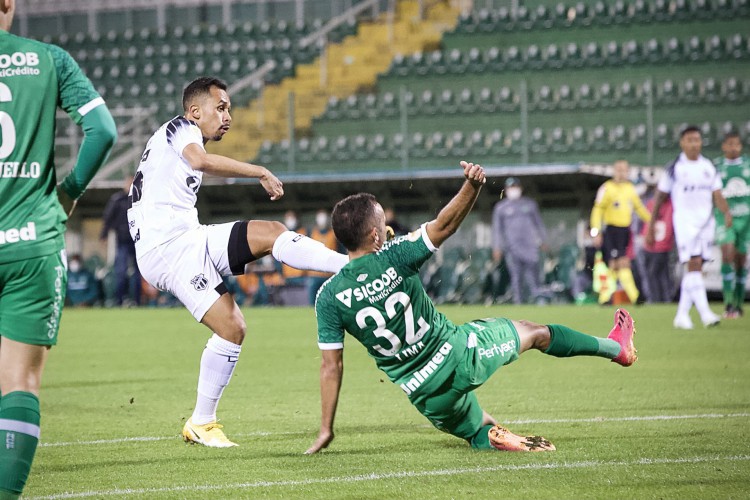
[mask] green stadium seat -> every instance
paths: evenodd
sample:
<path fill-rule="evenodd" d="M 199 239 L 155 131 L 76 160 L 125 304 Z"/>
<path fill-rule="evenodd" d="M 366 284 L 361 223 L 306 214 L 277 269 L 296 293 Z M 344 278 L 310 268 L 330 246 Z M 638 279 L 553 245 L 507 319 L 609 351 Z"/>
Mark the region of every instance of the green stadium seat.
<path fill-rule="evenodd" d="M 437 112 L 438 108 L 437 101 L 434 93 L 430 89 L 426 89 L 421 93 L 417 102 L 417 106 L 419 113 L 429 115 L 433 115 Z"/>
<path fill-rule="evenodd" d="M 635 0 L 631 5 L 631 18 L 632 22 L 640 24 L 650 23 L 652 20 L 652 18 L 649 0 Z"/>
<path fill-rule="evenodd" d="M 608 6 L 605 2 L 601 0 L 597 0 L 593 5 L 591 10 L 592 16 L 592 23 L 599 25 L 606 26 L 612 24 L 612 17 L 611 19 Z"/>
<path fill-rule="evenodd" d="M 457 100 L 457 104 L 459 113 L 468 114 L 472 113 L 476 111 L 476 104 L 475 104 L 473 91 L 469 88 L 464 88 L 458 93 Z"/>
<path fill-rule="evenodd" d="M 592 88 L 587 82 L 578 87 L 576 94 L 576 101 L 579 107 L 587 109 L 597 106 L 597 100 L 594 92 Z"/>
<path fill-rule="evenodd" d="M 493 24 L 482 25 L 482 30 L 488 33 L 493 33 L 498 30 L 503 31 L 512 31 L 515 27 L 515 23 L 512 14 L 508 8 L 503 5 L 496 10 L 492 16 L 493 20 Z"/>
<path fill-rule="evenodd" d="M 713 35 L 708 38 L 706 46 L 706 49 L 708 57 L 713 60 L 721 60 L 727 57 L 728 53 L 727 52 L 725 43 L 721 36 L 717 35 Z"/>
<path fill-rule="evenodd" d="M 681 102 L 686 103 L 692 104 L 696 103 L 700 101 L 700 89 L 697 83 L 691 78 L 684 81 L 681 86 L 680 98 Z"/>
<path fill-rule="evenodd" d="M 486 87 L 482 87 L 479 91 L 475 93 L 475 102 L 477 111 L 485 113 L 493 113 L 497 109 L 497 105 L 494 98 L 492 91 Z"/>
<path fill-rule="evenodd" d="M 518 110 L 519 104 L 519 98 L 511 88 L 507 86 L 503 86 L 496 91 L 495 101 L 497 104 L 499 110 L 509 112 Z"/>
<path fill-rule="evenodd" d="M 597 125 L 591 130 L 589 138 L 588 146 L 590 150 L 599 152 L 603 151 L 607 151 L 610 147 L 609 138 L 606 130 L 604 126 L 600 125 Z"/>
<path fill-rule="evenodd" d="M 564 3 L 560 2 L 555 5 L 554 10 L 552 16 L 554 25 L 560 28 L 570 26 L 569 9 Z"/>
<path fill-rule="evenodd" d="M 483 54 L 478 48 L 472 47 L 467 54 L 467 72 L 475 74 L 479 73 L 483 73 L 486 69 L 486 64 L 484 63 Z"/>
<path fill-rule="evenodd" d="M 661 84 L 657 93 L 657 102 L 660 104 L 677 104 L 680 100 L 680 95 L 676 84 L 670 79 L 665 79 Z"/>
<path fill-rule="evenodd" d="M 427 75 L 428 71 L 428 65 L 425 57 L 422 52 L 416 52 L 410 56 L 411 73 L 421 76 Z"/>
<path fill-rule="evenodd" d="M 437 106 L 441 114 L 446 114 L 451 115 L 456 113 L 458 106 L 454 92 L 450 89 L 443 89 L 439 94 Z"/>
<path fill-rule="evenodd" d="M 604 61 L 607 65 L 614 66 L 619 66 L 622 62 L 620 47 L 617 41 L 610 41 L 605 43 L 602 49 L 602 53 Z"/>
<path fill-rule="evenodd" d="M 599 67 L 603 65 L 605 61 L 602 52 L 602 47 L 598 43 L 594 42 L 589 42 L 583 46 L 582 55 L 584 61 L 586 66 L 593 67 Z"/>
<path fill-rule="evenodd" d="M 275 145 L 272 141 L 268 140 L 264 140 L 261 144 L 257 157 L 257 162 L 261 165 L 269 165 L 273 163 L 275 159 L 274 151 L 275 149 Z"/>
<path fill-rule="evenodd" d="M 575 98 L 573 91 L 569 85 L 564 84 L 556 91 L 555 98 L 556 106 L 561 109 L 568 110 L 575 109 L 577 104 Z"/>
<path fill-rule="evenodd" d="M 643 103 L 640 98 L 637 87 L 629 81 L 625 80 L 619 85 L 618 94 L 618 105 L 626 107 L 639 106 Z"/>
<path fill-rule="evenodd" d="M 545 132 L 542 128 L 538 127 L 534 127 L 531 131 L 529 139 L 529 150 L 531 154 L 543 154 L 547 153 L 548 149 L 547 140 Z"/>
<path fill-rule="evenodd" d="M 706 121 L 700 124 L 702 139 L 703 147 L 707 149 L 715 146 L 716 138 L 717 135 L 711 123 Z"/>
<path fill-rule="evenodd" d="M 504 70 L 505 64 L 502 53 L 498 47 L 493 46 L 488 49 L 484 54 L 484 65 L 486 70 L 493 72 L 500 72 Z"/>
<path fill-rule="evenodd" d="M 626 127 L 620 124 L 614 126 L 610 129 L 609 134 L 608 140 L 611 148 L 617 151 L 624 151 L 629 150 L 631 145 L 628 132 Z"/>
<path fill-rule="evenodd" d="M 302 163 L 310 162 L 313 158 L 312 149 L 312 145 L 310 139 L 305 137 L 298 140 L 295 149 L 295 156 L 296 160 Z"/>
<path fill-rule="evenodd" d="M 534 26 L 534 20 L 531 13 L 528 8 L 524 5 L 519 5 L 517 9 L 516 8 L 515 23 L 516 29 L 525 30 L 531 30 Z"/>
<path fill-rule="evenodd" d="M 320 119 L 325 120 L 336 120 L 340 118 L 343 114 L 343 105 L 342 100 L 335 96 L 330 96 L 327 102 L 326 108 L 323 113 L 320 117 Z"/>
<path fill-rule="evenodd" d="M 487 154 L 496 159 L 502 155 L 507 154 L 508 150 L 504 135 L 500 130 L 496 129 L 489 132 L 485 137 L 484 141 Z"/>
<path fill-rule="evenodd" d="M 519 128 L 512 130 L 510 134 L 506 138 L 505 142 L 507 154 L 516 155 L 521 155 L 524 147 L 523 132 Z"/>
<path fill-rule="evenodd" d="M 663 123 L 661 123 L 656 126 L 654 136 L 654 142 L 656 149 L 663 150 L 674 150 L 676 143 L 672 134 L 672 133 L 667 125 Z"/>
<path fill-rule="evenodd" d="M 738 79 L 734 77 L 730 77 L 724 81 L 721 90 L 721 96 L 723 100 L 730 102 L 737 102 L 742 100 L 742 86 Z"/>
<path fill-rule="evenodd" d="M 721 96 L 720 87 L 717 81 L 713 77 L 709 77 L 703 84 L 702 89 L 702 101 L 708 103 L 717 103 L 721 101 Z"/>
<path fill-rule="evenodd" d="M 643 56 L 645 60 L 649 63 L 654 64 L 658 63 L 662 61 L 664 56 L 662 46 L 660 41 L 655 38 L 651 38 L 644 43 L 643 52 Z"/>
<path fill-rule="evenodd" d="M 585 129 L 581 126 L 575 126 L 572 130 L 570 134 L 570 150 L 574 152 L 579 153 L 584 152 L 588 150 L 588 143 L 586 134 Z"/>
<path fill-rule="evenodd" d="M 327 162 L 332 160 L 332 149 L 331 144 L 327 136 L 320 136 L 315 138 L 312 142 L 312 161 L 319 162 Z"/>
<path fill-rule="evenodd" d="M 654 21 L 658 22 L 662 22 L 667 21 L 671 19 L 672 15 L 670 11 L 671 7 L 671 3 L 667 0 L 654 0 L 651 5 L 651 16 Z"/>
<path fill-rule="evenodd" d="M 348 161 L 351 157 L 351 151 L 349 145 L 349 140 L 347 136 L 343 135 L 339 135 L 333 140 L 331 148 L 331 155 L 334 160 L 339 161 Z"/>
<path fill-rule="evenodd" d="M 533 12 L 533 22 L 534 28 L 539 29 L 549 29 L 553 27 L 554 21 L 550 12 L 548 8 L 543 4 L 539 4 Z"/>
<path fill-rule="evenodd" d="M 741 34 L 737 33 L 730 36 L 727 41 L 727 52 L 730 58 L 735 59 L 745 59 L 750 53 L 750 38 L 743 37 Z"/>
<path fill-rule="evenodd" d="M 698 36 L 692 36 L 688 38 L 685 47 L 685 56 L 689 61 L 694 62 L 702 61 L 706 58 L 705 47 L 702 39 Z"/>
<path fill-rule="evenodd" d="M 476 155 L 478 157 L 485 157 L 488 153 L 488 149 L 483 132 L 479 130 L 474 130 L 468 134 L 466 138 L 466 148 L 472 155 Z"/>
<path fill-rule="evenodd" d="M 592 23 L 592 18 L 589 11 L 589 7 L 587 3 L 583 2 L 577 2 L 574 7 L 573 14 L 573 20 L 572 24 L 576 26 L 590 26 Z"/>
<path fill-rule="evenodd" d="M 711 4 L 710 0 L 692 0 L 690 4 L 692 18 L 704 21 L 708 21 L 713 19 L 715 17 L 715 13 Z"/>
<path fill-rule="evenodd" d="M 377 95 L 371 93 L 365 95 L 363 99 L 360 99 L 360 104 L 361 112 L 364 117 L 368 119 L 373 119 L 377 118 L 379 113 L 378 104 L 378 99 Z"/>
<path fill-rule="evenodd" d="M 532 69 L 540 69 L 544 66 L 544 62 L 542 57 L 542 53 L 540 49 L 535 43 L 526 48 L 525 58 L 526 66 Z"/>
<path fill-rule="evenodd" d="M 598 87 L 598 106 L 603 107 L 612 107 L 617 105 L 617 97 L 610 83 L 604 82 Z"/>
<path fill-rule="evenodd" d="M 447 61 L 447 69 L 449 73 L 456 74 L 464 74 L 469 66 L 469 61 L 465 58 L 463 53 L 458 49 L 453 48 L 448 54 Z"/>
<path fill-rule="evenodd" d="M 360 161 L 368 158 L 367 145 L 367 139 L 363 134 L 359 134 L 354 137 L 350 143 L 351 145 L 351 155 L 354 160 Z"/>
<path fill-rule="evenodd" d="M 570 150 L 568 140 L 566 132 L 563 128 L 558 126 L 553 128 L 550 133 L 549 142 L 549 151 L 559 154 L 566 153 Z"/>
<path fill-rule="evenodd" d="M 342 109 L 343 114 L 347 119 L 354 120 L 361 118 L 362 114 L 360 107 L 360 100 L 358 94 L 353 94 L 348 96 L 344 102 Z"/>
<path fill-rule="evenodd" d="M 410 116 L 416 115 L 420 112 L 419 108 L 417 104 L 417 99 L 413 92 L 406 90 L 401 96 L 402 104 L 406 109 L 407 114 Z"/>
<path fill-rule="evenodd" d="M 453 131 L 448 136 L 446 143 L 446 147 L 450 155 L 459 158 L 466 157 L 467 153 L 476 154 L 467 147 L 467 140 L 462 131 Z"/>
<path fill-rule="evenodd" d="M 410 139 L 410 143 L 409 152 L 412 157 L 417 158 L 423 158 L 427 156 L 427 152 L 425 144 L 425 138 L 423 132 L 415 132 Z"/>
<path fill-rule="evenodd" d="M 448 72 L 448 65 L 445 59 L 442 51 L 437 50 L 429 53 L 426 59 L 427 74 L 438 75 L 442 75 Z"/>
<path fill-rule="evenodd" d="M 683 47 L 681 41 L 675 37 L 672 37 L 667 40 L 666 44 L 666 48 L 665 52 L 667 61 L 673 63 L 677 62 L 682 60 L 683 56 Z"/>
<path fill-rule="evenodd" d="M 673 0 L 673 3 L 670 4 L 670 8 L 674 10 L 670 17 L 675 20 L 680 21 L 686 21 L 692 19 L 692 14 L 690 9 L 689 0 Z"/>
<path fill-rule="evenodd" d="M 532 102 L 533 108 L 537 110 L 544 111 L 548 111 L 552 110 L 556 108 L 556 104 L 553 92 L 551 88 L 547 85 L 544 85 L 538 89 Z"/>
<path fill-rule="evenodd" d="M 395 95 L 393 92 L 384 92 L 378 101 L 378 108 L 377 113 L 379 117 L 388 118 L 399 116 L 400 112 L 399 105 Z"/>
<path fill-rule="evenodd" d="M 408 76 L 411 72 L 411 67 L 407 58 L 400 53 L 395 55 L 392 61 L 391 65 L 389 69 L 389 73 L 396 76 L 403 77 Z"/>
<path fill-rule="evenodd" d="M 645 151 L 647 148 L 647 143 L 648 139 L 647 128 L 645 124 L 641 123 L 631 127 L 629 133 L 630 149 L 638 151 Z"/>
<path fill-rule="evenodd" d="M 629 11 L 629 6 L 627 2 L 623 0 L 617 0 L 610 6 L 610 12 L 609 16 L 614 24 L 626 24 L 631 22 L 631 17 Z"/>
<path fill-rule="evenodd" d="M 390 137 L 390 138 L 387 142 L 388 158 L 395 160 L 400 160 L 404 157 L 405 143 L 405 139 L 403 133 L 396 133 Z"/>
<path fill-rule="evenodd" d="M 640 44 L 635 40 L 628 40 L 622 44 L 621 48 L 622 56 L 622 62 L 633 65 L 639 64 L 644 61 L 644 57 L 641 48 Z"/>
<path fill-rule="evenodd" d="M 578 68 L 584 66 L 584 58 L 578 43 L 571 42 L 566 45 L 565 50 L 565 64 L 567 67 Z M 548 66 L 552 68 L 558 68 L 562 65 L 552 64 L 550 62 L 550 57 L 548 53 L 547 62 L 548 60 Z M 549 47 L 557 47 L 554 44 Z"/>
<path fill-rule="evenodd" d="M 524 67 L 524 62 L 522 54 L 519 48 L 515 45 L 509 47 L 504 53 L 504 62 L 506 67 L 510 70 L 519 70 Z"/>

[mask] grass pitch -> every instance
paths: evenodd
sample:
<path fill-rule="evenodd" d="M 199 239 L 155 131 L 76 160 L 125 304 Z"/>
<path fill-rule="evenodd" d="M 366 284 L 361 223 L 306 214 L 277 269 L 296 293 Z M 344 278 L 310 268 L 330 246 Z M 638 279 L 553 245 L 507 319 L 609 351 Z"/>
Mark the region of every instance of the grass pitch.
<path fill-rule="evenodd" d="M 675 305 L 631 308 L 638 332 L 639 363 L 627 370 L 600 358 L 557 359 L 532 351 L 498 372 L 477 394 L 484 408 L 515 432 L 541 434 L 558 446 L 556 453 L 518 454 L 473 451 L 461 440 L 435 430 L 410 405 L 400 389 L 387 380 L 353 339 L 347 338 L 344 381 L 336 425 L 337 436 L 329 449 L 315 456 L 301 455 L 315 438 L 319 424 L 318 353 L 312 309 L 245 309 L 249 332 L 237 371 L 220 404 L 219 417 L 229 437 L 241 445 L 233 449 L 212 449 L 184 444 L 178 435 L 194 404 L 200 354 L 209 333 L 183 309 L 101 310 L 65 310 L 59 344 L 51 353 L 42 388 L 42 439 L 26 490 L 26 498 L 160 498 L 179 499 L 278 498 L 294 499 L 489 498 L 748 498 L 750 494 L 750 362 L 750 318 L 728 321 L 711 330 L 676 331 L 671 326 Z M 492 315 L 567 325 L 605 337 L 612 324 L 613 309 L 596 307 L 440 307 L 455 323 Z"/>

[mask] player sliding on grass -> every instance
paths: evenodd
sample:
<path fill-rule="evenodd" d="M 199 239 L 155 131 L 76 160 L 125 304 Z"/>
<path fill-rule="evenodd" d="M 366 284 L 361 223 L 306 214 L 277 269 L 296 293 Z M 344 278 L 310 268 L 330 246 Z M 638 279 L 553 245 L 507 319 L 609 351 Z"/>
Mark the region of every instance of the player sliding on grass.
<path fill-rule="evenodd" d="M 333 425 L 343 373 L 344 329 L 365 346 L 379 368 L 406 393 L 412 404 L 437 428 L 468 441 L 473 448 L 515 451 L 543 451 L 556 449 L 549 441 L 538 436 L 521 437 L 497 424 L 494 418 L 482 410 L 473 391 L 479 387 L 498 369 L 529 349 L 536 349 L 557 357 L 591 355 L 607 358 L 623 366 L 631 366 L 637 358 L 633 343 L 633 320 L 625 310 L 616 310 L 614 327 L 607 338 L 592 337 L 561 325 L 545 325 L 499 318 L 478 320 L 457 326 L 436 310 L 423 288 L 418 273 L 420 267 L 459 226 L 471 209 L 485 181 L 485 171 L 478 165 L 461 161 L 466 179 L 458 194 L 441 210 L 436 219 L 411 234 L 386 242 L 386 225 L 382 207 L 371 194 L 357 194 L 340 201 L 334 208 L 332 222 L 335 235 L 348 250 L 350 262 L 322 286 L 316 301 L 319 346 L 322 352 L 321 378 L 322 421 L 318 437 L 306 453 L 311 454 L 329 446 L 334 437 Z"/>
<path fill-rule="evenodd" d="M 323 244 L 288 230 L 279 222 L 253 220 L 206 226 L 199 223 L 195 205 L 203 173 L 224 177 L 258 178 L 273 201 L 283 197 L 282 183 L 266 168 L 207 153 L 203 146 L 210 140 L 219 141 L 230 128 L 230 100 L 223 82 L 215 78 L 202 77 L 190 83 L 183 93 L 184 116 L 176 117 L 160 127 L 148 142 L 130 190 L 131 207 L 128 211 L 130 230 L 135 243 L 138 264 L 144 278 L 155 287 L 171 292 L 186 306 L 194 317 L 213 331 L 201 358 L 196 408 L 182 430 L 185 441 L 216 447 L 237 446 L 226 437 L 217 421 L 216 412 L 219 400 L 234 371 L 246 330 L 246 325 L 241 311 L 228 293 L 221 276 L 243 274 L 247 263 L 271 253 L 277 260 L 296 268 L 336 273 L 347 261 L 346 256 L 329 250 Z"/>

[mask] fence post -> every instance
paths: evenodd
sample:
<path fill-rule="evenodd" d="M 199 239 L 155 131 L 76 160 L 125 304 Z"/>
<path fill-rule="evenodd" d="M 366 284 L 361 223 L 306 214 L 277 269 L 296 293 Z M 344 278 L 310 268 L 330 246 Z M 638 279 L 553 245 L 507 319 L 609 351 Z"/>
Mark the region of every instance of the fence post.
<path fill-rule="evenodd" d="M 522 164 L 528 164 L 529 160 L 529 151 L 528 128 L 528 102 L 527 83 L 525 79 L 522 79 L 520 83 L 520 111 L 521 115 L 520 117 L 522 137 Z"/>

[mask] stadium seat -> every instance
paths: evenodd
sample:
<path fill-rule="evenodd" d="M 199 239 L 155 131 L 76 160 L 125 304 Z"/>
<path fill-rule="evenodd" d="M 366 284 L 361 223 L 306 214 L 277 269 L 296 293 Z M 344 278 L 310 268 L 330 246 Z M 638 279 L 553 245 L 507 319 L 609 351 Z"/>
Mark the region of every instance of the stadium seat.
<path fill-rule="evenodd" d="M 648 138 L 646 125 L 642 123 L 636 125 L 631 127 L 629 131 L 629 138 L 630 148 L 637 151 L 645 151 L 647 148 L 647 144 Z"/>
<path fill-rule="evenodd" d="M 628 132 L 624 125 L 615 125 L 610 129 L 609 134 L 609 141 L 610 147 L 617 151 L 625 151 L 630 149 L 630 141 Z"/>
<path fill-rule="evenodd" d="M 475 93 L 475 97 L 476 109 L 481 112 L 486 113 L 493 113 L 497 109 L 497 105 L 492 92 L 488 87 L 484 87 Z"/>
<path fill-rule="evenodd" d="M 610 41 L 605 44 L 603 48 L 602 53 L 604 61 L 607 65 L 614 66 L 619 66 L 622 61 L 620 47 L 617 41 Z"/>
<path fill-rule="evenodd" d="M 741 34 L 737 33 L 730 36 L 727 41 L 727 52 L 729 57 L 733 59 L 742 59 L 747 57 L 750 52 L 748 45 L 750 45 L 750 38 L 744 38 Z"/>
<path fill-rule="evenodd" d="M 393 58 L 391 65 L 389 69 L 389 74 L 396 76 L 403 77 L 408 76 L 411 72 L 411 67 L 408 62 L 408 59 L 401 54 L 397 53 Z"/>
<path fill-rule="evenodd" d="M 362 115 L 359 103 L 359 96 L 356 94 L 352 94 L 345 99 L 342 111 L 344 115 L 347 119 L 355 120 L 361 118 Z"/>
<path fill-rule="evenodd" d="M 363 99 L 360 99 L 360 106 L 361 112 L 364 117 L 368 119 L 373 119 L 377 118 L 379 114 L 378 103 L 378 98 L 376 94 L 369 93 L 365 95 Z"/>
<path fill-rule="evenodd" d="M 515 15 L 515 28 L 522 30 L 530 30 L 534 25 L 534 21 L 531 13 L 526 6 L 521 4 L 516 10 Z"/>
<path fill-rule="evenodd" d="M 531 69 L 541 69 L 544 65 L 542 57 L 542 53 L 540 49 L 536 44 L 532 44 L 527 48 L 525 56 L 526 61 L 526 65 Z"/>
<path fill-rule="evenodd" d="M 587 151 L 588 147 L 586 133 L 582 126 L 574 126 L 570 134 L 570 150 L 579 153 Z"/>
<path fill-rule="evenodd" d="M 417 99 L 413 92 L 407 90 L 402 93 L 401 98 L 401 105 L 405 107 L 408 115 L 411 116 L 418 114 L 420 111 L 417 105 Z"/>
<path fill-rule="evenodd" d="M 269 165 L 273 163 L 275 159 L 274 156 L 274 143 L 269 140 L 264 140 L 261 144 L 259 151 L 257 155 L 257 162 L 261 165 Z"/>
<path fill-rule="evenodd" d="M 603 65 L 605 60 L 603 56 L 601 47 L 598 43 L 594 42 L 589 42 L 583 46 L 583 58 L 586 65 L 590 67 L 599 67 Z"/>
<path fill-rule="evenodd" d="M 555 109 L 556 105 L 552 89 L 548 85 L 544 85 L 538 89 L 532 102 L 533 107 L 537 110 L 544 111 L 549 111 Z"/>
<path fill-rule="evenodd" d="M 518 97 L 511 88 L 507 86 L 504 86 L 497 90 L 497 94 L 495 100 L 499 109 L 502 111 L 515 111 L 518 107 L 519 103 L 519 99 Z"/>
<path fill-rule="evenodd" d="M 531 154 L 543 154 L 547 153 L 548 149 L 547 141 L 545 132 L 541 127 L 536 127 L 531 130 L 529 141 L 529 150 Z"/>
<path fill-rule="evenodd" d="M 463 53 L 458 49 L 453 48 L 448 54 L 447 61 L 447 69 L 449 73 L 461 75 L 465 73 L 469 65 L 469 61 L 465 58 Z"/>
<path fill-rule="evenodd" d="M 584 83 L 577 89 L 577 93 L 576 100 L 579 106 L 585 109 L 591 108 L 597 105 L 597 100 L 593 90 L 589 84 Z"/>
<path fill-rule="evenodd" d="M 467 154 L 476 154 L 467 147 L 467 140 L 462 131 L 455 131 L 450 133 L 446 141 L 446 147 L 450 155 L 459 158 L 466 157 Z"/>
<path fill-rule="evenodd" d="M 446 114 L 451 115 L 456 113 L 458 106 L 454 92 L 450 89 L 443 89 L 440 94 L 438 100 L 437 106 L 441 114 Z"/>
<path fill-rule="evenodd" d="M 483 58 L 483 54 L 477 47 L 473 47 L 468 51 L 467 58 L 467 72 L 470 73 L 476 74 L 484 72 L 486 69 L 486 65 Z"/>
<path fill-rule="evenodd" d="M 568 152 L 569 148 L 566 131 L 561 127 L 555 127 L 550 131 L 549 145 L 549 149 L 551 152 L 560 154 Z"/>
<path fill-rule="evenodd" d="M 295 159 L 302 163 L 310 162 L 312 159 L 312 148 L 311 141 L 306 137 L 298 140 L 295 149 Z"/>
<path fill-rule="evenodd" d="M 592 19 L 590 15 L 589 8 L 588 4 L 584 2 L 577 2 L 574 7 L 573 11 L 573 15 L 572 24 L 576 26 L 588 26 L 592 24 Z"/>
<path fill-rule="evenodd" d="M 666 45 L 665 56 L 668 62 L 674 63 L 682 60 L 683 56 L 683 49 L 681 41 L 675 37 L 672 37 L 667 40 Z"/>
<path fill-rule="evenodd" d="M 483 132 L 479 130 L 475 130 L 466 135 L 466 146 L 469 152 L 470 151 L 472 155 L 476 155 L 478 157 L 485 157 L 488 153 L 488 147 L 485 142 L 485 138 Z"/>
<path fill-rule="evenodd" d="M 523 151 L 524 147 L 524 139 L 522 130 L 517 128 L 512 130 L 505 140 L 506 149 L 508 154 L 515 155 L 521 155 Z"/>
<path fill-rule="evenodd" d="M 679 92 L 677 87 L 675 83 L 670 79 L 665 79 L 661 84 L 658 91 L 657 96 L 657 102 L 660 104 L 675 104 L 679 102 L 680 98 Z"/>
<path fill-rule="evenodd" d="M 643 60 L 643 55 L 641 49 L 641 47 L 636 40 L 628 40 L 622 44 L 621 48 L 622 58 L 622 62 L 633 65 L 640 64 Z"/>
<path fill-rule="evenodd" d="M 608 150 L 610 146 L 607 132 L 604 126 L 598 125 L 591 130 L 590 135 L 588 141 L 588 146 L 590 150 L 598 152 L 604 151 Z"/>
<path fill-rule="evenodd" d="M 312 145 L 312 160 L 318 162 L 327 162 L 333 159 L 332 145 L 327 136 L 319 136 L 314 139 Z"/>
<path fill-rule="evenodd" d="M 578 68 L 583 66 L 584 62 L 584 58 L 580 49 L 577 43 L 571 42 L 566 45 L 565 50 L 565 64 L 567 67 Z M 552 68 L 557 68 L 561 67 L 561 64 L 554 64 L 550 63 L 550 58 L 548 55 L 548 66 Z M 557 47 L 554 44 L 549 47 Z"/>
<path fill-rule="evenodd" d="M 614 24 L 625 24 L 631 22 L 631 17 L 629 11 L 629 7 L 627 3 L 623 0 L 616 0 L 610 7 L 609 16 Z"/>
<path fill-rule="evenodd" d="M 652 16 L 650 6 L 648 0 L 635 0 L 631 5 L 631 21 L 635 23 L 642 24 L 650 23 L 652 20 Z"/>
<path fill-rule="evenodd" d="M 671 132 L 668 126 L 663 123 L 661 123 L 656 126 L 654 136 L 654 143 L 656 148 L 662 150 L 674 150 L 676 142 L 672 136 Z"/>
<path fill-rule="evenodd" d="M 331 155 L 334 160 L 339 161 L 348 161 L 351 157 L 351 152 L 349 146 L 349 142 L 348 137 L 343 135 L 339 135 L 332 141 L 331 150 Z"/>
<path fill-rule="evenodd" d="M 476 104 L 474 100 L 474 94 L 470 88 L 464 88 L 459 92 L 457 100 L 458 111 L 461 113 L 468 114 L 475 112 L 476 108 Z"/>
<path fill-rule="evenodd" d="M 698 84 L 691 78 L 684 80 L 681 86 L 680 99 L 682 102 L 691 104 L 696 103 L 700 100 L 700 90 Z"/>
<path fill-rule="evenodd" d="M 445 59 L 442 51 L 438 50 L 429 53 L 426 61 L 427 71 L 428 74 L 437 75 L 444 75 L 448 70 L 448 65 Z"/>
<path fill-rule="evenodd" d="M 553 22 L 555 26 L 561 28 L 570 26 L 569 9 L 564 3 L 560 2 L 555 5 L 553 13 Z"/>
<path fill-rule="evenodd" d="M 339 98 L 335 96 L 331 96 L 328 100 L 325 111 L 323 113 L 320 118 L 326 120 L 336 120 L 340 118 L 343 114 L 343 102 Z"/>
<path fill-rule="evenodd" d="M 394 93 L 392 92 L 384 92 L 378 100 L 378 106 L 377 113 L 379 117 L 388 118 L 399 116 L 400 112 L 399 104 Z"/>
<path fill-rule="evenodd" d="M 600 86 L 598 90 L 598 106 L 605 107 L 611 107 L 617 105 L 617 97 L 612 87 L 608 82 L 603 82 Z"/>
<path fill-rule="evenodd" d="M 421 93 L 417 103 L 417 107 L 420 114 L 433 115 L 437 112 L 437 104 L 436 99 L 434 93 L 430 89 L 426 89 Z"/>
<path fill-rule="evenodd" d="M 499 72 L 503 71 L 505 67 L 505 64 L 502 57 L 502 53 L 498 47 L 493 46 L 488 49 L 484 54 L 483 58 L 484 62 L 484 69 L 481 71 Z"/>
<path fill-rule="evenodd" d="M 421 76 L 427 75 L 429 70 L 425 55 L 421 52 L 416 52 L 410 56 L 411 73 Z"/>
<path fill-rule="evenodd" d="M 504 53 L 504 62 L 506 67 L 510 70 L 519 70 L 524 67 L 524 62 L 522 54 L 519 48 L 515 45 L 508 48 Z"/>
<path fill-rule="evenodd" d="M 387 159 L 389 156 L 389 150 L 385 136 L 381 133 L 377 133 L 369 138 L 367 145 L 367 151 L 370 158 L 379 159 Z"/>
<path fill-rule="evenodd" d="M 710 122 L 707 121 L 700 124 L 701 133 L 702 137 L 702 146 L 707 149 L 715 146 L 716 138 L 717 134 Z"/>
<path fill-rule="evenodd" d="M 655 38 L 651 38 L 644 43 L 644 52 L 643 56 L 645 60 L 649 63 L 653 64 L 661 62 L 664 56 L 663 51 L 661 44 L 659 40 Z"/>
<path fill-rule="evenodd" d="M 692 18 L 704 21 L 708 21 L 713 19 L 715 17 L 715 13 L 709 0 L 692 0 L 690 3 Z"/>
<path fill-rule="evenodd" d="M 405 154 L 408 155 L 409 153 L 405 146 L 405 139 L 403 133 L 397 133 L 393 134 L 387 142 L 387 146 L 388 158 L 395 160 L 402 160 Z"/>
<path fill-rule="evenodd" d="M 425 143 L 425 138 L 423 132 L 416 132 L 411 136 L 410 141 L 409 154 L 415 158 L 424 158 L 427 154 Z"/>
<path fill-rule="evenodd" d="M 498 129 L 494 129 L 487 134 L 484 141 L 487 154 L 498 161 L 500 156 L 507 154 L 508 151 L 503 133 Z"/>
<path fill-rule="evenodd" d="M 669 20 L 671 16 L 670 10 L 671 6 L 670 2 L 666 0 L 654 0 L 651 5 L 651 16 L 654 21 L 659 22 L 663 22 Z"/>
<path fill-rule="evenodd" d="M 706 80 L 703 84 L 702 89 L 702 94 L 701 101 L 708 103 L 715 103 L 720 102 L 721 98 L 719 85 L 715 79 L 712 77 Z"/>
<path fill-rule="evenodd" d="M 576 102 L 575 97 L 572 90 L 569 85 L 563 84 L 558 90 L 556 96 L 556 100 L 558 105 L 561 109 L 570 110 L 576 108 Z"/>
<path fill-rule="evenodd" d="M 630 81 L 626 80 L 620 84 L 618 92 L 618 105 L 627 107 L 641 105 L 641 99 L 638 91 L 635 85 L 633 85 Z"/>
<path fill-rule="evenodd" d="M 549 29 L 553 27 L 554 21 L 551 14 L 548 9 L 544 4 L 539 4 L 533 12 L 533 24 L 536 29 Z"/>
<path fill-rule="evenodd" d="M 742 87 L 738 80 L 733 77 L 729 77 L 724 83 L 721 90 L 722 94 L 722 98 L 730 102 L 737 102 L 741 100 L 742 96 Z"/>

